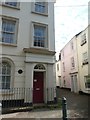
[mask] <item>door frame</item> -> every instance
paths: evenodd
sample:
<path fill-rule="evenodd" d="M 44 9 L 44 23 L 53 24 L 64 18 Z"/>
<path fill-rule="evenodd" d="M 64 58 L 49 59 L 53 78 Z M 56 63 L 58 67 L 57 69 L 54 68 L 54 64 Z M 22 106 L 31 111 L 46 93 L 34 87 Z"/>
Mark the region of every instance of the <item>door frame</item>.
<path fill-rule="evenodd" d="M 45 101 L 45 88 L 44 90 L 45 86 L 45 72 L 47 71 L 43 70 L 34 70 L 33 73 L 33 81 L 34 79 L 34 72 L 40 73 L 39 72 L 43 73 L 43 104 Z M 33 83 L 34 85 L 34 80 Z M 38 104 L 37 102 L 36 104 Z M 33 100 L 33 99 L 32 98 L 32 100 Z"/>

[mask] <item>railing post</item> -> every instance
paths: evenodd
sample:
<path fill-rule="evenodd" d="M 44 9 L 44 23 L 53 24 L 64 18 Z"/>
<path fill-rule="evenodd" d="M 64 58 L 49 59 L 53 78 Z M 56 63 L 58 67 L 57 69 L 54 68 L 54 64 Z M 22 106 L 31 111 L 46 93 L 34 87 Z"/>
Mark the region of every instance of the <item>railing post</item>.
<path fill-rule="evenodd" d="M 66 98 L 64 96 L 62 99 L 62 110 L 63 116 L 63 120 L 67 120 L 67 105 Z"/>
<path fill-rule="evenodd" d="M 0 101 L 0 116 L 2 113 L 2 103 Z"/>

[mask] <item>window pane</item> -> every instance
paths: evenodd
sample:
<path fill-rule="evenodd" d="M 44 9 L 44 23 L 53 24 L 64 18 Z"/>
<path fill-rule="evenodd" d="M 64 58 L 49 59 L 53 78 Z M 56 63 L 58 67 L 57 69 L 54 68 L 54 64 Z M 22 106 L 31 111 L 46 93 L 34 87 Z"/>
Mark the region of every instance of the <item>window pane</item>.
<path fill-rule="evenodd" d="M 2 89 L 5 89 L 5 85 L 6 87 L 5 82 L 6 84 L 5 80 L 5 76 L 2 76 Z"/>
<path fill-rule="evenodd" d="M 4 3 L 12 6 L 17 6 L 17 2 L 6 2 Z"/>
<path fill-rule="evenodd" d="M 6 65 L 2 65 L 2 74 L 6 74 Z"/>
<path fill-rule="evenodd" d="M 35 11 L 38 12 L 45 13 L 45 3 L 43 2 L 35 2 Z"/>
<path fill-rule="evenodd" d="M 9 43 L 15 43 L 15 26 L 16 22 L 7 20 L 3 20 L 2 27 L 2 42 Z"/>
<path fill-rule="evenodd" d="M 36 26 L 35 24 L 34 29 L 34 46 L 44 47 L 45 45 L 44 46 L 45 42 L 45 38 L 46 36 L 45 35 L 46 31 L 46 27 L 40 26 Z"/>
<path fill-rule="evenodd" d="M 2 30 L 5 31 L 11 32 L 15 32 L 15 22 L 10 21 L 6 20 L 6 21 L 3 20 L 2 26 Z"/>
<path fill-rule="evenodd" d="M 10 84 L 11 74 L 11 67 L 8 63 L 4 62 L 2 64 L 2 79 L 1 77 L 2 81 L 1 79 L 2 83 L 2 89 L 9 89 L 10 88 Z"/>
<path fill-rule="evenodd" d="M 9 89 L 10 87 L 10 76 L 7 76 L 6 79 L 6 89 Z"/>
<path fill-rule="evenodd" d="M 2 36 L 2 42 L 9 43 L 14 43 L 14 34 L 7 33 L 3 33 Z"/>

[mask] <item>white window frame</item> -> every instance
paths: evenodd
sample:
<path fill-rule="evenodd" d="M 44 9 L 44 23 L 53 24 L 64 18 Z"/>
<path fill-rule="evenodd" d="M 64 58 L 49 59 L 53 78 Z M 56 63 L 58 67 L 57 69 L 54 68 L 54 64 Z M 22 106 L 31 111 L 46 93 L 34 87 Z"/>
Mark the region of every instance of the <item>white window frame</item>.
<path fill-rule="evenodd" d="M 32 25 L 31 30 L 32 28 L 31 32 L 32 34 L 33 33 L 32 35 L 31 33 L 32 36 L 32 42 L 31 47 L 44 49 L 48 49 L 48 26 L 49 25 L 40 23 L 34 22 L 32 22 Z M 45 35 L 46 33 L 45 37 L 46 35 L 45 40 L 45 46 L 43 47 L 38 46 L 34 46 L 34 31 L 34 26 L 39 26 L 47 28 L 46 29 Z"/>
<path fill-rule="evenodd" d="M 82 62 L 84 63 L 88 62 L 88 53 L 86 52 L 85 51 L 82 55 Z M 86 57 L 84 57 L 85 55 L 86 53 Z"/>
<path fill-rule="evenodd" d="M 86 33 L 84 33 L 81 37 L 81 46 L 85 44 L 86 42 Z"/>
<path fill-rule="evenodd" d="M 0 91 L 5 92 L 2 90 L 6 90 L 6 91 L 11 89 L 12 88 L 13 88 L 14 83 L 13 85 L 14 81 L 14 76 L 15 72 L 14 74 L 15 70 L 15 69 L 13 61 L 7 58 L 2 58 L 2 60 L 0 60 L 0 67 L 1 65 L 0 70 L 0 75 L 2 80 L 2 63 L 4 62 L 8 63 L 11 67 L 10 82 L 10 88 L 8 89 L 2 89 L 2 81 L 0 84 Z M 6 74 L 6 76 L 7 76 L 7 75 Z"/>
<path fill-rule="evenodd" d="M 40 1 L 35 0 L 35 2 L 32 2 L 31 5 L 31 12 L 34 13 L 41 15 L 49 16 L 48 15 L 48 2 L 45 2 L 44 0 L 45 6 L 45 12 L 35 11 L 35 6 L 36 2 L 38 2 Z M 43 1 L 42 0 L 42 2 L 43 2 Z"/>
<path fill-rule="evenodd" d="M 5 0 L 2 5 L 6 6 L 6 7 L 15 8 L 15 9 L 20 9 L 20 2 L 18 2 L 18 0 L 15 0 L 14 2 L 10 2 L 10 0 Z M 15 6 L 12 4 L 11 3 L 17 2 L 17 5 Z M 10 4 L 9 4 L 10 3 Z"/>
<path fill-rule="evenodd" d="M 15 18 L 3 16 L 2 19 L 2 24 L 3 26 L 3 21 L 5 21 L 10 22 L 10 21 L 15 23 L 15 31 L 14 32 L 8 31 L 3 31 L 3 28 L 2 30 L 2 34 L 5 33 L 10 34 L 14 34 L 14 41 L 12 42 L 6 42 L 4 41 L 3 43 L 2 38 L 0 42 L 3 44 L 8 45 L 15 45 L 16 46 L 17 45 L 17 41 L 18 31 L 18 24 L 19 20 Z M 2 36 L 3 38 L 3 35 Z"/>
<path fill-rule="evenodd" d="M 2 62 L 2 67 L 1 68 L 3 73 L 3 68 L 5 68 L 5 74 L 2 74 L 2 85 L 4 84 L 5 86 L 2 86 L 2 89 L 10 89 L 10 82 L 11 82 L 11 65 L 8 62 Z M 9 81 L 7 81 L 7 78 L 9 77 Z M 10 73 L 7 73 L 8 72 L 8 69 L 9 69 Z M 9 84 L 8 88 L 7 88 L 7 84 Z M 4 77 L 4 81 L 3 81 L 3 77 Z M 6 64 L 6 67 L 5 67 L 5 64 Z M 9 67 L 9 68 L 8 68 Z"/>

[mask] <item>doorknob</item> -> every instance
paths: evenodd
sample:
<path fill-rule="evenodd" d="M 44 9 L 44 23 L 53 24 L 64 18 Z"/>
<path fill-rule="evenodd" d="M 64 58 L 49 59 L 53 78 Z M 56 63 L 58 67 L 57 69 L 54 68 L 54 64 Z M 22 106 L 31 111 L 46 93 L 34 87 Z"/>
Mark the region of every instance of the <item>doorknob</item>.
<path fill-rule="evenodd" d="M 40 90 L 40 88 L 36 88 L 36 90 Z"/>

